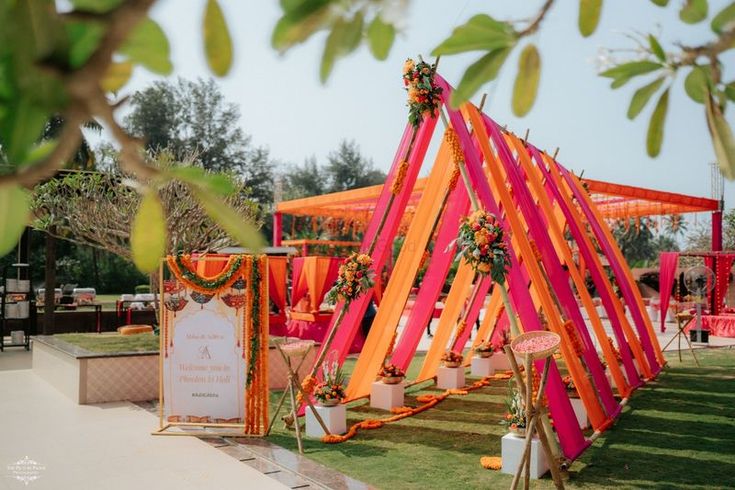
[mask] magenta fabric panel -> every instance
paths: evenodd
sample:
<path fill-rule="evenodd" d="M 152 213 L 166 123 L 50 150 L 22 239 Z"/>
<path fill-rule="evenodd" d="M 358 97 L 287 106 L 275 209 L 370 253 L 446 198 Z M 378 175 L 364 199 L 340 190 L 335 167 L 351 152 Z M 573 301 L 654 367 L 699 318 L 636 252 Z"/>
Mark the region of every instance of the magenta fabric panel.
<path fill-rule="evenodd" d="M 325 275 L 324 285 L 320 294 L 318 298 L 317 297 L 315 303 L 317 306 L 321 305 L 324 300 L 324 298 L 328 292 L 332 287 L 337 279 L 339 268 L 342 263 L 343 263 L 344 259 L 340 257 L 331 257 L 330 259 L 328 268 L 326 276 Z"/>
<path fill-rule="evenodd" d="M 276 283 L 276 278 L 274 277 L 272 269 L 269 268 L 268 270 L 269 278 L 268 276 L 269 290 L 269 297 L 273 302 L 276 307 L 281 311 L 285 310 L 286 303 L 286 299 L 285 294 L 287 285 L 283 284 L 283 289 L 279 288 L 275 286 L 270 286 Z M 285 282 L 285 275 L 284 280 Z"/>
<path fill-rule="evenodd" d="M 626 275 L 623 269 L 628 264 L 622 264 L 618 261 L 613 248 L 618 245 L 609 243 L 601 228 L 602 225 L 595 220 L 594 215 L 588 204 L 573 181 L 573 177 L 569 171 L 560 165 L 555 164 L 568 183 L 576 197 L 581 209 L 586 216 L 599 244 L 606 256 L 614 273 L 626 303 L 629 307 L 632 316 L 644 351 L 654 377 L 661 369 L 653 345 L 640 310 L 637 306 L 636 298 L 632 290 L 633 285 L 626 279 Z"/>
<path fill-rule="evenodd" d="M 470 202 L 464 183 L 460 179 L 448 200 L 438 231 L 437 237 L 427 270 L 401 336 L 395 346 L 391 362 L 405 371 L 413 358 L 422 337 L 427 326 L 432 319 L 435 304 L 438 299 L 456 253 L 457 223 L 468 213 Z"/>
<path fill-rule="evenodd" d="M 735 260 L 735 254 L 731 255 L 718 255 L 715 268 L 716 282 L 720 287 L 715 286 L 715 297 L 714 308 L 712 312 L 713 315 L 719 315 L 724 306 L 724 301 L 728 291 L 729 285 L 729 277 L 730 271 Z"/>
<path fill-rule="evenodd" d="M 412 191 L 437 122 L 435 118 L 424 119 L 419 129 L 413 149 L 408 158 L 409 164 L 400 193 L 394 199 L 372 255 L 373 261 L 372 269 L 377 275 L 383 268 L 392 251 L 392 244 Z M 330 349 L 336 351 L 341 364 L 347 356 L 373 294 L 365 293 L 352 302 L 336 335 Z M 401 162 L 410 144 L 411 126 L 408 124 L 391 169 L 362 242 L 361 251 L 367 252 L 371 242 L 378 232 L 379 223 L 390 202 L 392 184 Z M 334 328 L 334 323 L 339 315 L 335 314 L 329 328 Z M 344 306 L 341 302 L 335 310 L 336 314 Z"/>
<path fill-rule="evenodd" d="M 306 281 L 302 277 L 304 262 L 304 257 L 298 257 L 293 259 L 292 278 L 292 283 L 291 306 L 295 306 L 305 295 L 308 289 Z"/>
<path fill-rule="evenodd" d="M 660 306 L 660 328 L 662 333 L 666 331 L 665 325 L 666 315 L 670 302 L 671 293 L 675 278 L 679 254 L 678 252 L 662 252 L 660 255 L 659 278 Z"/>
<path fill-rule="evenodd" d="M 622 320 L 618 315 L 613 303 L 615 299 L 610 295 L 604 285 L 607 279 L 600 271 L 593 267 L 588 267 L 591 276 L 610 320 L 613 331 L 617 341 L 623 365 L 625 369 L 629 383 L 634 388 L 640 386 L 642 382 L 634 363 L 632 354 L 622 326 Z M 593 254 L 597 254 L 596 250 L 586 247 L 580 237 L 586 232 L 579 225 L 574 215 L 576 209 L 570 208 L 562 197 L 560 190 L 552 185 L 553 181 L 543 161 L 539 151 L 535 147 L 530 146 L 535 161 L 545 178 L 545 188 L 552 201 L 555 201 L 564 215 L 570 230 L 578 245 L 580 252 L 586 263 L 593 264 Z"/>
<path fill-rule="evenodd" d="M 584 437 L 566 393 L 556 362 L 552 361 L 550 366 L 548 383 L 546 393 L 551 413 L 564 455 L 570 459 L 575 459 L 590 443 Z M 501 216 L 499 207 L 493 197 L 482 168 L 482 159 L 476 152 L 465 123 L 460 113 L 448 108 L 449 116 L 465 154 L 465 159 L 470 179 L 479 199 L 489 212 Z M 543 329 L 534 306 L 526 283 L 523 279 L 523 275 L 515 252 L 509 247 L 511 266 L 508 279 L 508 285 L 513 304 L 521 319 L 525 331 L 541 330 Z M 438 75 L 435 80 L 444 88 L 446 98 L 450 95 L 451 87 Z M 543 370 L 543 361 L 538 361 L 535 366 L 539 372 Z"/>
<path fill-rule="evenodd" d="M 464 330 L 451 349 L 460 352 L 464 349 L 475 325 L 475 323 L 479 316 L 480 311 L 485 302 L 486 297 L 490 288 L 492 281 L 490 277 L 486 276 L 481 279 L 481 282 L 478 287 L 478 292 L 472 305 L 466 305 L 469 309 L 466 320 L 466 325 Z"/>
<path fill-rule="evenodd" d="M 622 408 L 615 399 L 612 389 L 606 377 L 595 346 L 590 336 L 585 322 L 582 316 L 575 296 L 571 289 L 569 273 L 563 270 L 545 225 L 539 216 L 540 208 L 534 203 L 525 181 L 519 174 L 518 166 L 512 153 L 498 127 L 493 121 L 486 117 L 484 121 L 491 139 L 494 143 L 500 160 L 506 172 L 506 178 L 510 180 L 513 191 L 512 196 L 518 208 L 526 219 L 529 234 L 541 255 L 541 260 L 551 287 L 565 315 L 574 325 L 577 335 L 584 346 L 583 357 L 607 414 L 611 418 L 616 417 Z"/>
<path fill-rule="evenodd" d="M 714 286 L 708 278 L 708 283 L 707 285 L 708 289 L 706 293 L 707 307 L 706 309 L 708 314 L 714 314 L 714 294 L 715 296 Z M 716 263 L 715 257 L 711 256 L 704 256 L 704 265 L 709 269 L 715 273 Z"/>
<path fill-rule="evenodd" d="M 510 331 L 510 323 L 509 318 L 504 308 L 501 311 L 500 317 L 496 320 L 497 324 L 493 333 L 489 341 L 493 344 L 498 344 L 503 338 L 505 333 Z"/>

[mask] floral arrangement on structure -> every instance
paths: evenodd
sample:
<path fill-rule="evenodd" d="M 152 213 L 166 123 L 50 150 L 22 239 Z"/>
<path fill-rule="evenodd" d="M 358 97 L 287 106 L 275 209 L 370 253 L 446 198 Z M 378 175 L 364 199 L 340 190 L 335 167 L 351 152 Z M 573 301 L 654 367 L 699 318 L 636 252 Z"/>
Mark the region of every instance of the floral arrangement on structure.
<path fill-rule="evenodd" d="M 325 406 L 333 406 L 339 404 L 346 396 L 344 389 L 344 377 L 342 369 L 335 360 L 331 363 L 325 363 L 322 367 L 323 380 L 315 385 L 313 394 L 316 400 L 321 404 Z"/>
<path fill-rule="evenodd" d="M 570 375 L 567 375 L 562 378 L 562 381 L 566 389 L 569 396 L 575 398 L 579 397 L 577 389 L 575 383 Z"/>
<path fill-rule="evenodd" d="M 461 254 L 474 270 L 483 275 L 490 275 L 495 282 L 504 283 L 510 261 L 504 237 L 504 233 L 502 228 L 494 215 L 484 210 L 477 210 L 467 217 L 460 226 L 457 244 Z"/>
<path fill-rule="evenodd" d="M 431 65 L 423 61 L 416 63 L 410 58 L 404 63 L 403 70 L 403 83 L 408 93 L 409 121 L 416 128 L 427 114 L 431 117 L 436 117 L 441 100 L 442 88 L 434 85 L 435 65 Z"/>
<path fill-rule="evenodd" d="M 327 293 L 326 297 L 327 303 L 334 304 L 343 299 L 347 304 L 374 286 L 373 273 L 370 268 L 373 263 L 373 259 L 367 254 L 355 252 L 345 259 L 343 263 L 339 268 L 338 278 L 333 286 Z"/>
<path fill-rule="evenodd" d="M 463 360 L 463 355 L 458 352 L 449 350 L 451 351 L 447 351 L 442 355 L 441 360 L 446 367 L 459 367 Z"/>
<path fill-rule="evenodd" d="M 480 357 L 484 358 L 491 357 L 493 353 L 496 349 L 495 345 L 489 341 L 483 341 L 475 347 L 474 350 Z"/>
<path fill-rule="evenodd" d="M 506 412 L 504 418 L 500 422 L 500 424 L 506 426 L 510 432 L 521 436 L 525 436 L 526 421 L 523 401 L 521 395 L 516 388 L 513 381 L 509 382 L 509 394 L 505 401 L 506 407 Z"/>
<path fill-rule="evenodd" d="M 382 378 L 382 382 L 386 384 L 398 384 L 403 380 L 405 376 L 405 372 L 399 367 L 393 364 L 384 364 L 379 372 L 379 376 Z"/>

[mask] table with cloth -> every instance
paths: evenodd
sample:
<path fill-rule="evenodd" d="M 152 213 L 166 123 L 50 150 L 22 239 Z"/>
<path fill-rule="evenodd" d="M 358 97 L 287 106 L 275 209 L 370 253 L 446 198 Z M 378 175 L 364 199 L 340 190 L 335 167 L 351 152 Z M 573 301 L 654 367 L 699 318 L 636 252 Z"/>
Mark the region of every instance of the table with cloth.
<path fill-rule="evenodd" d="M 339 267 L 344 259 L 337 257 L 309 256 L 292 259 L 292 288 L 291 301 L 293 308 L 285 327 L 287 336 L 313 340 L 321 342 L 327 334 L 332 317 L 334 312 L 320 309 L 325 296 L 337 278 Z M 358 332 L 349 352 L 360 352 L 365 341 L 362 333 Z"/>
<path fill-rule="evenodd" d="M 702 326 L 703 330 L 708 330 L 712 336 L 725 337 L 735 337 L 735 314 L 726 314 L 719 315 L 702 315 Z M 684 330 L 688 332 L 696 327 L 696 317 L 689 321 Z"/>

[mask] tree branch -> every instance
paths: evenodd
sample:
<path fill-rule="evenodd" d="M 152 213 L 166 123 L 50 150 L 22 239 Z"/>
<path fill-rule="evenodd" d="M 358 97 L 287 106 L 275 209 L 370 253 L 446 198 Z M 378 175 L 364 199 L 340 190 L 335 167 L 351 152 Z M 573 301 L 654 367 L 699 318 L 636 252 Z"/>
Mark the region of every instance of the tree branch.
<path fill-rule="evenodd" d="M 528 36 L 535 33 L 539 28 L 546 15 L 556 0 L 547 0 L 543 5 L 535 17 L 527 27 L 518 33 L 518 37 L 521 38 Z"/>

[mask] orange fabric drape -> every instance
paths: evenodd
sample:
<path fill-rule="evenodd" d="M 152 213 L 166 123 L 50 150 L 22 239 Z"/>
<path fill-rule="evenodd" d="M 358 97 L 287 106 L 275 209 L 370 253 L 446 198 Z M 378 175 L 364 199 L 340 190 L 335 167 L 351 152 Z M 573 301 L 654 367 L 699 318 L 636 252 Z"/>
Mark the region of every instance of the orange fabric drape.
<path fill-rule="evenodd" d="M 524 264 L 532 284 L 549 322 L 550 329 L 562 337 L 561 348 L 562 354 L 580 395 L 587 409 L 590 420 L 595 429 L 605 427 L 611 420 L 605 413 L 594 388 L 586 374 L 579 358 L 570 348 L 571 342 L 562 324 L 561 316 L 550 293 L 548 285 L 536 260 L 522 221 L 509 191 L 505 184 L 506 181 L 502 171 L 502 167 L 490 145 L 489 138 L 478 110 L 467 103 L 463 108 L 468 115 L 486 164 L 484 165 L 493 194 L 499 197 L 503 207 L 513 235 L 514 249 L 525 258 Z"/>
<path fill-rule="evenodd" d="M 443 142 L 439 150 L 425 189 L 418 204 L 396 263 L 384 292 L 385 297 L 391 298 L 391 301 L 382 303 L 375 317 L 347 389 L 348 399 L 367 395 L 387 353 L 392 338 L 396 330 L 419 268 L 435 222 L 442 210 L 442 196 L 448 187 L 452 172 L 449 145 Z"/>
<path fill-rule="evenodd" d="M 445 302 L 445 306 L 440 317 L 430 348 L 426 355 L 420 372 L 416 381 L 426 380 L 436 375 L 442 356 L 445 352 L 449 341 L 460 317 L 463 307 L 471 292 L 471 287 L 475 273 L 471 266 L 462 259 Z"/>
<path fill-rule="evenodd" d="M 286 301 L 288 257 L 269 257 L 268 263 L 269 277 L 269 295 L 276 306 L 280 309 L 285 309 Z"/>

